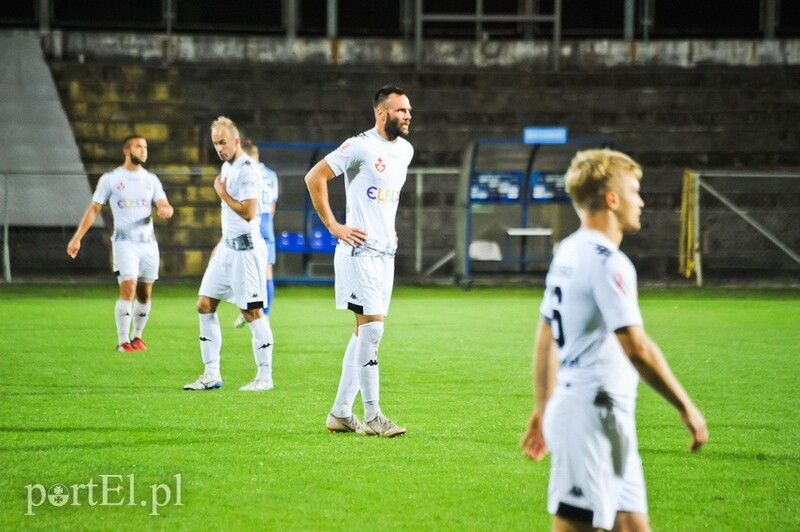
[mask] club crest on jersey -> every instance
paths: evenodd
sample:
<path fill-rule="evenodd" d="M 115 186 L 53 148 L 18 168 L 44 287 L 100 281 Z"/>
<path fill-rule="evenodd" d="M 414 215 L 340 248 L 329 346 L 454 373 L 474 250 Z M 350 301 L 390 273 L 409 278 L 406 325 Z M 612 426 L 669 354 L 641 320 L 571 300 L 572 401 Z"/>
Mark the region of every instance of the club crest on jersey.
<path fill-rule="evenodd" d="M 121 181 L 116 185 L 117 190 L 121 191 L 125 190 L 126 187 L 123 181 Z"/>
<path fill-rule="evenodd" d="M 378 158 L 374 165 L 377 171 L 382 173 L 386 169 L 386 165 L 383 160 L 382 158 Z"/>
<path fill-rule="evenodd" d="M 619 290 L 623 295 L 627 295 L 626 284 L 623 277 L 621 273 L 617 272 L 615 275 L 615 280 L 617 287 Z"/>

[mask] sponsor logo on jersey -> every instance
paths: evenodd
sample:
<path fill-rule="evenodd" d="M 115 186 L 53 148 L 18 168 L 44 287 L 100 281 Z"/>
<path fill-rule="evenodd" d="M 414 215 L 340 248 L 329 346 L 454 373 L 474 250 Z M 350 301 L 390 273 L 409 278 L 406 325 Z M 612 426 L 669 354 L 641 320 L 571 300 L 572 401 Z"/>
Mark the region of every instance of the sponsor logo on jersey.
<path fill-rule="evenodd" d="M 138 199 L 128 199 L 126 200 L 120 200 L 117 202 L 117 206 L 122 209 L 131 208 L 139 208 L 141 207 L 150 208 L 150 201 L 146 199 L 136 200 Z"/>
<path fill-rule="evenodd" d="M 399 201 L 400 191 L 372 186 L 368 188 L 366 192 L 369 199 L 377 201 L 381 203 L 398 203 Z"/>

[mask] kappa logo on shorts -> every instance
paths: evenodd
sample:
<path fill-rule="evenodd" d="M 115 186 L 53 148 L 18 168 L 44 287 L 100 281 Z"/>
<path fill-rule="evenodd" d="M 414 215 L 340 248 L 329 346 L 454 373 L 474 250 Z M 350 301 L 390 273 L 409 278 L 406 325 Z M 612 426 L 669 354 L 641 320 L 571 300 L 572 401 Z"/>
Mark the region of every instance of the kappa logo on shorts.
<path fill-rule="evenodd" d="M 583 492 L 581 488 L 577 486 L 573 486 L 569 492 L 570 495 L 577 498 L 580 498 L 584 496 Z"/>

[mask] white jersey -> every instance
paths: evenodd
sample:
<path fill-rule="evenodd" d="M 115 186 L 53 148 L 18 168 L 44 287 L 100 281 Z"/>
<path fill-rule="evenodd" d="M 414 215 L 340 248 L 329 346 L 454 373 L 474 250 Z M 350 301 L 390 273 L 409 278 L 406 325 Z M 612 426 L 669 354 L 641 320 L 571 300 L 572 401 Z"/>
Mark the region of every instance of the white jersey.
<path fill-rule="evenodd" d="M 120 166 L 102 175 L 91 200 L 102 205 L 109 203 L 113 214 L 114 230 L 112 241 L 156 242 L 152 219 L 152 210 L 156 201 L 167 199 L 162 184 L 156 175 L 143 168 L 132 172 Z"/>
<path fill-rule="evenodd" d="M 273 204 L 278 201 L 279 193 L 279 183 L 277 173 L 262 163 L 258 163 L 258 167 L 262 181 L 261 210 L 262 214 L 269 214 L 274 215 L 273 208 Z"/>
<path fill-rule="evenodd" d="M 643 324 L 638 302 L 636 272 L 632 263 L 606 236 L 596 231 L 583 228 L 562 241 L 547 273 L 545 294 L 540 309 L 542 316 L 550 321 L 558 349 L 559 366 L 556 383 L 594 398 L 600 388 L 608 392 L 616 403 L 629 411 L 634 411 L 639 375 L 620 346 L 614 331 L 622 327 Z"/>
<path fill-rule="evenodd" d="M 221 200 L 221 215 L 222 239 L 231 239 L 245 234 L 252 235 L 260 234 L 259 230 L 260 218 L 260 204 L 262 193 L 261 177 L 254 161 L 247 154 L 242 154 L 232 163 L 227 162 L 223 163 L 220 174 L 224 180 L 227 193 L 237 201 L 252 199 L 257 200 L 259 207 L 258 213 L 252 220 L 248 221 L 243 218 L 232 209 L 225 202 Z"/>
<path fill-rule="evenodd" d="M 406 180 L 408 167 L 413 157 L 414 149 L 408 141 L 399 137 L 393 141 L 387 141 L 373 128 L 347 140 L 324 158 L 336 175 L 344 175 L 346 191 L 346 225 L 365 230 L 368 238 L 362 248 L 366 251 L 389 254 L 394 254 L 397 247 L 395 220 L 401 189 Z M 337 252 L 353 253 L 350 245 L 340 241 L 337 247 Z"/>

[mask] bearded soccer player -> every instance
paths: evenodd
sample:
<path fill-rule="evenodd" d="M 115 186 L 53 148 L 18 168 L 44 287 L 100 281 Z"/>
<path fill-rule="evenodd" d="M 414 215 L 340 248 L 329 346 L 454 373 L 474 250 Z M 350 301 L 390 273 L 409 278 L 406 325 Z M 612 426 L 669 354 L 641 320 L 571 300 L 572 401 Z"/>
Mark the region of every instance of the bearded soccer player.
<path fill-rule="evenodd" d="M 411 106 L 404 90 L 393 86 L 383 86 L 373 97 L 374 127 L 347 140 L 317 163 L 306 175 L 305 180 L 316 212 L 331 234 L 338 239 L 334 257 L 336 308 L 354 312 L 355 326 L 343 358 L 341 377 L 335 401 L 326 422 L 328 430 L 335 432 L 351 432 L 390 437 L 401 436 L 407 430 L 384 416 L 379 405 L 379 380 L 378 351 L 391 298 L 394 276 L 394 258 L 397 247 L 395 220 L 400 191 L 405 181 L 414 150 L 407 140 L 411 118 Z M 336 219 L 329 202 L 328 181 L 342 175 L 346 192 L 346 218 L 343 224 Z M 360 390 L 364 411 L 364 424 L 353 412 L 353 403 Z"/>
<path fill-rule="evenodd" d="M 149 155 L 146 139 L 139 135 L 132 135 L 125 139 L 123 145 L 124 163 L 115 169 L 102 175 L 98 183 L 91 202 L 67 247 L 67 254 L 74 259 L 80 251 L 81 240 L 92 225 L 105 204 L 109 202 L 114 220 L 114 231 L 112 235 L 113 268 L 119 284 L 119 297 L 115 306 L 115 319 L 117 331 L 117 352 L 147 351 L 147 347 L 142 339 L 145 327 L 150 315 L 153 282 L 158 279 L 160 256 L 153 225 L 152 214 L 154 205 L 159 217 L 167 219 L 174 215 L 159 178 L 143 167 Z"/>

